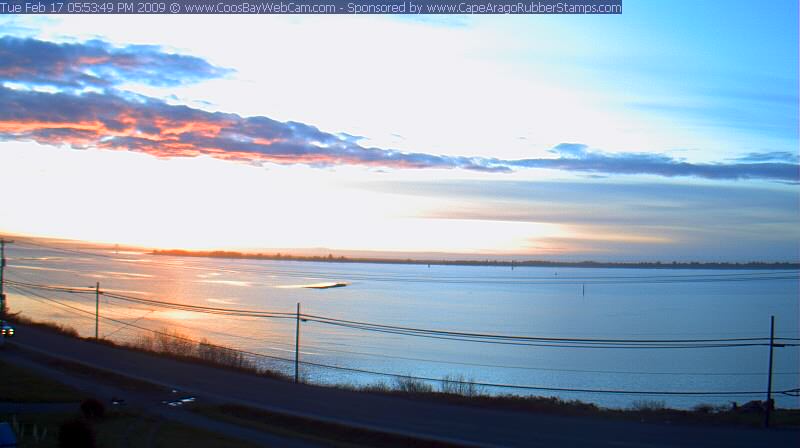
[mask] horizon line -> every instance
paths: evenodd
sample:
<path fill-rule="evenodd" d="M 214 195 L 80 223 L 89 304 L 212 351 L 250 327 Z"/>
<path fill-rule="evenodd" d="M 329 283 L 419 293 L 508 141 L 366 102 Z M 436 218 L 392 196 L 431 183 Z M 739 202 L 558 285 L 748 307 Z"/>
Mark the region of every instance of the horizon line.
<path fill-rule="evenodd" d="M 166 255 L 220 258 L 238 258 L 288 260 L 334 261 L 397 264 L 434 264 L 509 265 L 605 265 L 628 266 L 636 265 L 645 266 L 703 266 L 726 265 L 730 266 L 793 265 L 800 268 L 800 258 L 793 260 L 761 260 L 755 259 L 746 261 L 697 259 L 693 260 L 662 259 L 646 260 L 608 260 L 582 258 L 560 259 L 534 258 L 536 254 L 472 253 L 408 251 L 385 251 L 354 249 L 333 249 L 324 247 L 308 248 L 245 248 L 229 249 L 225 248 L 185 249 L 100 241 L 95 241 L 7 232 L 2 232 L 0 237 L 9 238 L 49 241 L 60 244 L 70 243 L 105 249 L 134 250 L 156 255 Z M 57 247 L 48 247 L 55 250 L 62 249 Z"/>

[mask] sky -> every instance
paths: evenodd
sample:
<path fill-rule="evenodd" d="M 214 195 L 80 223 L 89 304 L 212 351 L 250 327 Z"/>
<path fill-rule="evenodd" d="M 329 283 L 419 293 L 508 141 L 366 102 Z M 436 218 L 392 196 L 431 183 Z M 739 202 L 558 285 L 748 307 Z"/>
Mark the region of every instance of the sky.
<path fill-rule="evenodd" d="M 0 232 L 165 248 L 296 251 L 300 253 L 610 261 L 798 261 L 800 244 L 800 170 L 798 159 L 798 11 L 797 1 L 742 2 L 625 0 L 622 16 L 0 16 L 0 173 L 5 192 L 0 215 Z"/>

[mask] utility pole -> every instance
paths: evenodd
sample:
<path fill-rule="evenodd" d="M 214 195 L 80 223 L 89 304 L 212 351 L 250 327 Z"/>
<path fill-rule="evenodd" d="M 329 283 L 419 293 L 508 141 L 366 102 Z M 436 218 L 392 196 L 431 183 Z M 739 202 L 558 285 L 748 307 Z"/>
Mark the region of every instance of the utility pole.
<path fill-rule="evenodd" d="M 294 382 L 297 383 L 299 382 L 299 348 L 300 326 L 300 303 L 297 303 L 296 326 L 295 363 L 295 369 Z"/>
<path fill-rule="evenodd" d="M 96 305 L 95 328 L 95 340 L 99 339 L 99 298 L 100 294 L 99 283 L 97 281 L 95 290 L 96 294 Z"/>
<path fill-rule="evenodd" d="M 770 341 L 769 357 L 768 380 L 767 395 L 764 425 L 767 429 L 769 426 L 771 409 L 772 407 L 772 400 L 771 396 L 772 390 L 773 362 L 773 350 L 775 346 L 774 341 L 775 315 L 771 316 Z"/>
<path fill-rule="evenodd" d="M 5 245 L 8 244 L 14 243 L 14 241 L 4 239 L 0 237 L 0 319 L 5 318 L 6 302 L 6 298 L 4 290 L 4 270 L 6 265 L 5 250 Z"/>

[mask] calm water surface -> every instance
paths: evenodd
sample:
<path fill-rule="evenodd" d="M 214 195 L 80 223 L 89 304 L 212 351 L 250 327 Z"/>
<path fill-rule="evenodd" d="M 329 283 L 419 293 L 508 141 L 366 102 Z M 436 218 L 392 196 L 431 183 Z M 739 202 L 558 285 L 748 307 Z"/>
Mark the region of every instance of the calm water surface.
<path fill-rule="evenodd" d="M 769 316 L 776 315 L 777 336 L 798 338 L 798 280 L 686 282 L 687 276 L 726 276 L 760 271 L 555 268 L 399 265 L 184 258 L 109 251 L 98 257 L 15 244 L 9 252 L 8 279 L 26 282 L 86 287 L 100 281 L 101 289 L 135 296 L 204 306 L 294 312 L 299 301 L 304 313 L 358 321 L 433 329 L 534 336 L 581 338 L 695 339 L 769 336 Z M 453 375 L 480 382 L 565 388 L 673 391 L 765 391 L 769 347 L 690 349 L 591 349 L 497 345 L 379 333 L 305 322 L 301 323 L 301 358 L 307 361 L 359 369 L 435 378 Z M 155 330 L 168 328 L 192 337 L 280 358 L 293 359 L 295 319 L 262 319 L 222 316 L 151 307 L 103 297 L 100 306 L 103 316 Z M 758 399 L 762 396 L 722 397 L 643 396 L 566 392 L 531 392 L 488 388 L 491 393 L 530 393 L 589 401 L 608 407 L 626 407 L 641 399 L 665 401 L 670 406 L 687 408 L 701 402 L 720 404 Z M 9 289 L 9 307 L 31 317 L 69 324 L 88 336 L 94 334 L 94 317 Z M 308 366 L 301 373 L 309 382 L 354 384 L 393 383 L 393 378 Z M 774 391 L 798 388 L 798 347 L 775 348 Z M 101 319 L 100 336 L 132 342 L 144 331 Z M 94 295 L 38 292 L 47 297 L 94 313 Z M 347 288 L 307 289 L 302 285 L 346 281 Z M 272 367 L 292 374 L 293 363 L 261 359 Z M 779 395 L 775 398 L 780 406 L 799 407 L 798 398 Z"/>

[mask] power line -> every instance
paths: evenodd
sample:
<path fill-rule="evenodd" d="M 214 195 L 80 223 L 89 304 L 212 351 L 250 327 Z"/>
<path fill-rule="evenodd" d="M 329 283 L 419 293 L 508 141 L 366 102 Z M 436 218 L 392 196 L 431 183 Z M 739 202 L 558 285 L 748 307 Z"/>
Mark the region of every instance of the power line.
<path fill-rule="evenodd" d="M 568 388 L 522 385 L 503 384 L 442 379 L 396 374 L 397 373 L 379 372 L 370 370 L 342 367 L 304 361 L 304 364 L 321 367 L 337 369 L 360 373 L 410 379 L 415 380 L 440 383 L 444 382 L 485 387 L 561 392 L 597 393 L 602 394 L 645 395 L 656 395 L 667 396 L 671 395 L 698 396 L 725 396 L 748 395 L 760 395 L 764 392 L 748 391 L 721 391 L 717 392 L 699 391 L 639 391 L 604 389 L 590 389 Z M 779 392 L 781 393 L 792 392 L 790 390 Z"/>
<path fill-rule="evenodd" d="M 77 287 L 72 287 L 56 285 L 45 285 L 25 282 L 21 282 L 16 280 L 6 280 L 6 282 L 10 284 L 14 284 L 25 287 L 29 287 L 39 289 L 56 291 L 72 293 L 94 293 L 95 289 L 87 287 L 83 288 Z"/>
<path fill-rule="evenodd" d="M 176 309 L 187 310 L 206 313 L 235 315 L 259 317 L 272 317 L 276 318 L 287 317 L 295 318 L 295 313 L 269 311 L 238 309 L 233 309 L 184 304 L 175 302 L 159 301 L 104 291 L 99 292 L 103 296 L 137 303 Z M 32 288 L 54 291 L 73 293 L 95 293 L 94 288 L 80 288 L 66 287 L 54 285 L 44 285 L 8 280 L 9 284 Z"/>
<path fill-rule="evenodd" d="M 146 312 L 138 318 L 133 321 L 132 324 L 135 324 L 154 312 L 156 310 L 149 310 Z M 109 338 L 123 329 L 127 327 L 125 326 L 120 326 L 115 330 L 103 336 L 103 338 Z"/>
<path fill-rule="evenodd" d="M 397 359 L 445 364 L 509 369 L 585 373 L 655 375 L 677 375 L 700 376 L 752 376 L 763 375 L 763 372 L 753 372 L 749 373 L 743 372 L 663 372 L 627 371 L 576 369 L 562 369 L 525 366 L 515 366 L 465 362 L 402 356 L 380 354 L 338 349 L 311 345 L 305 347 L 317 350 L 393 359 Z M 202 331 L 227 337 L 249 339 L 255 341 L 263 341 L 263 339 L 255 338 L 248 338 L 244 336 L 204 329 Z M 154 312 L 156 310 L 145 310 L 145 314 L 135 320 L 134 324 Z M 800 374 L 800 372 L 776 372 L 775 375 L 791 375 Z M 292 344 L 285 344 L 278 341 L 270 341 L 270 343 L 292 347 Z M 116 330 L 106 335 L 107 338 L 125 327 L 121 326 Z M 182 327 L 181 326 L 170 322 L 170 325 Z M 184 327 L 191 330 L 196 329 Z"/>
<path fill-rule="evenodd" d="M 558 392 L 567 392 L 632 395 L 683 396 L 738 396 L 761 395 L 763 391 L 635 391 L 616 389 L 602 389 L 568 388 L 540 386 L 504 384 L 444 379 L 405 375 L 395 373 L 374 371 L 370 370 L 338 366 L 307 361 L 299 361 L 305 365 L 361 373 L 439 383 L 443 382 L 493 388 L 508 388 L 522 390 L 532 390 Z M 294 360 L 221 346 L 155 330 L 110 318 L 102 317 L 106 320 L 173 338 L 188 341 L 199 344 L 204 344 L 226 350 L 269 359 L 291 362 Z M 87 314 L 93 313 L 38 295 L 41 298 Z M 792 394 L 794 389 L 777 392 L 787 394 Z M 18 286 L 14 289 L 20 290 Z"/>
<path fill-rule="evenodd" d="M 479 339 L 473 339 L 456 337 L 440 336 L 429 334 L 410 333 L 394 330 L 387 330 L 346 324 L 326 322 L 327 324 L 349 328 L 358 329 L 382 333 L 421 337 L 426 338 L 502 345 L 528 346 L 537 347 L 572 348 L 615 349 L 686 349 L 747 347 L 764 346 L 768 346 L 769 342 L 759 343 L 744 343 L 689 345 L 640 345 L 608 344 L 604 345 L 596 344 L 543 343 L 521 342 Z M 793 346 L 796 344 L 784 344 L 787 346 Z M 314 320 L 308 319 L 313 322 L 319 322 Z"/>
<path fill-rule="evenodd" d="M 84 309 L 67 304 L 61 302 L 44 296 L 26 288 L 18 285 L 10 285 L 9 287 L 26 296 L 29 298 L 34 298 L 30 296 L 32 295 L 48 301 L 55 303 L 64 307 L 94 316 L 93 312 L 85 310 Z"/>
<path fill-rule="evenodd" d="M 158 301 L 154 300 L 113 293 L 101 292 L 102 295 L 120 300 L 152 305 L 205 313 L 257 317 L 280 318 L 296 318 L 296 313 L 268 311 L 211 307 L 184 304 L 173 302 Z"/>
<path fill-rule="evenodd" d="M 305 320 L 335 326 L 391 334 L 493 344 L 569 348 L 669 349 L 690 348 L 725 348 L 769 345 L 765 338 L 679 339 L 610 339 L 562 338 L 489 334 L 425 329 L 395 326 L 331 318 L 301 313 L 300 318 Z M 148 305 L 203 313 L 236 316 L 279 318 L 291 319 L 297 317 L 296 313 L 223 308 L 191 305 L 147 299 L 126 295 L 104 292 L 100 292 L 104 296 Z M 76 288 L 8 281 L 9 283 L 27 287 L 68 292 L 91 292 L 88 288 Z M 795 341 L 797 338 L 779 338 L 777 339 Z M 786 346 L 795 346 L 798 344 L 787 343 Z"/>
<path fill-rule="evenodd" d="M 55 285 L 40 285 L 33 283 L 31 283 L 29 279 L 27 283 L 21 282 L 19 283 L 34 287 L 56 290 L 61 290 L 74 293 L 90 293 L 94 294 L 94 288 L 74 288 Z M 149 300 L 131 296 L 125 296 L 126 299 L 130 299 L 130 301 L 136 301 Z M 785 340 L 800 341 L 798 338 L 779 337 L 776 339 Z M 186 309 L 186 307 L 191 307 L 194 305 L 179 304 L 182 308 L 180 309 Z M 105 293 L 111 293 L 116 290 L 110 289 L 105 289 Z M 71 272 L 80 274 L 84 273 L 81 271 L 72 270 L 68 272 Z M 284 313 L 291 317 L 295 317 L 295 313 Z M 719 332 L 707 333 L 708 334 L 719 334 Z M 252 310 L 241 310 L 249 313 Z M 124 296 L 121 292 L 119 296 Z M 20 275 L 18 272 L 14 275 Z M 722 276 L 727 274 L 718 274 Z M 212 307 L 208 307 L 206 308 L 213 309 Z M 110 298 L 107 294 L 106 298 Z M 278 312 L 271 312 L 274 314 Z M 217 310 L 221 310 L 218 307 Z M 762 338 L 765 340 L 768 338 Z"/>
<path fill-rule="evenodd" d="M 58 247 L 34 242 L 28 239 L 21 240 L 22 245 L 29 245 L 41 248 L 53 250 L 67 253 L 83 255 L 87 255 L 97 257 L 109 258 L 114 259 L 118 258 L 118 257 L 110 255 L 93 252 L 89 252 L 81 250 Z"/>
<path fill-rule="evenodd" d="M 606 343 L 689 343 L 712 342 L 732 342 L 755 341 L 769 339 L 764 337 L 750 338 L 699 339 L 599 339 L 577 338 L 562 338 L 506 335 L 479 333 L 475 333 L 441 330 L 419 329 L 421 328 L 394 326 L 348 320 L 330 318 L 316 315 L 304 314 L 302 316 L 309 320 L 314 320 L 321 323 L 340 323 L 388 329 L 430 334 L 442 334 L 446 335 L 485 338 L 542 341 L 550 341 Z"/>
<path fill-rule="evenodd" d="M 101 319 L 122 325 L 178 339 L 199 343 L 201 343 L 219 348 L 237 352 L 245 353 L 262 357 L 289 362 L 293 362 L 293 360 L 262 354 L 254 353 L 217 345 L 180 336 L 144 327 L 104 316 L 100 316 Z M 30 290 L 26 291 L 18 286 L 12 286 L 19 292 L 34 300 L 38 299 L 28 296 L 28 294 L 34 295 L 46 301 L 52 302 L 64 307 L 70 309 L 89 315 L 94 316 L 93 312 L 84 310 L 80 308 L 69 305 L 57 300 L 40 295 Z"/>
<path fill-rule="evenodd" d="M 739 392 L 728 391 L 720 392 L 699 392 L 693 391 L 689 392 L 677 391 L 636 391 L 593 389 L 559 388 L 551 387 L 518 385 L 474 382 L 470 381 L 448 380 L 449 382 L 463 384 L 471 384 L 476 386 L 548 391 L 621 394 L 642 395 L 754 395 L 762 393 L 753 391 Z M 440 382 L 441 379 L 414 376 L 345 367 L 307 361 L 300 361 L 304 365 L 377 375 L 411 379 L 423 381 Z M 114 319 L 103 317 L 104 320 L 166 336 L 195 343 L 201 343 L 196 340 L 143 327 Z M 208 344 L 220 348 L 250 355 L 288 362 L 293 360 L 253 352 Z M 44 299 L 86 314 L 93 313 L 63 303 L 55 300 L 39 296 Z M 19 287 L 13 287 L 21 292 Z"/>
<path fill-rule="evenodd" d="M 316 350 L 359 355 L 391 359 L 396 359 L 444 364 L 507 369 L 512 369 L 540 371 L 583 373 L 616 374 L 647 375 L 667 375 L 671 376 L 675 375 L 690 376 L 763 376 L 764 372 L 666 372 L 599 370 L 581 369 L 548 368 L 525 366 L 504 365 L 466 362 L 437 359 L 399 356 L 337 349 L 305 344 L 306 348 L 311 348 Z M 773 375 L 799 375 L 800 371 L 795 372 L 774 372 Z M 227 334 L 233 338 L 239 336 Z M 285 344 L 284 345 L 291 346 L 291 344 Z"/>

